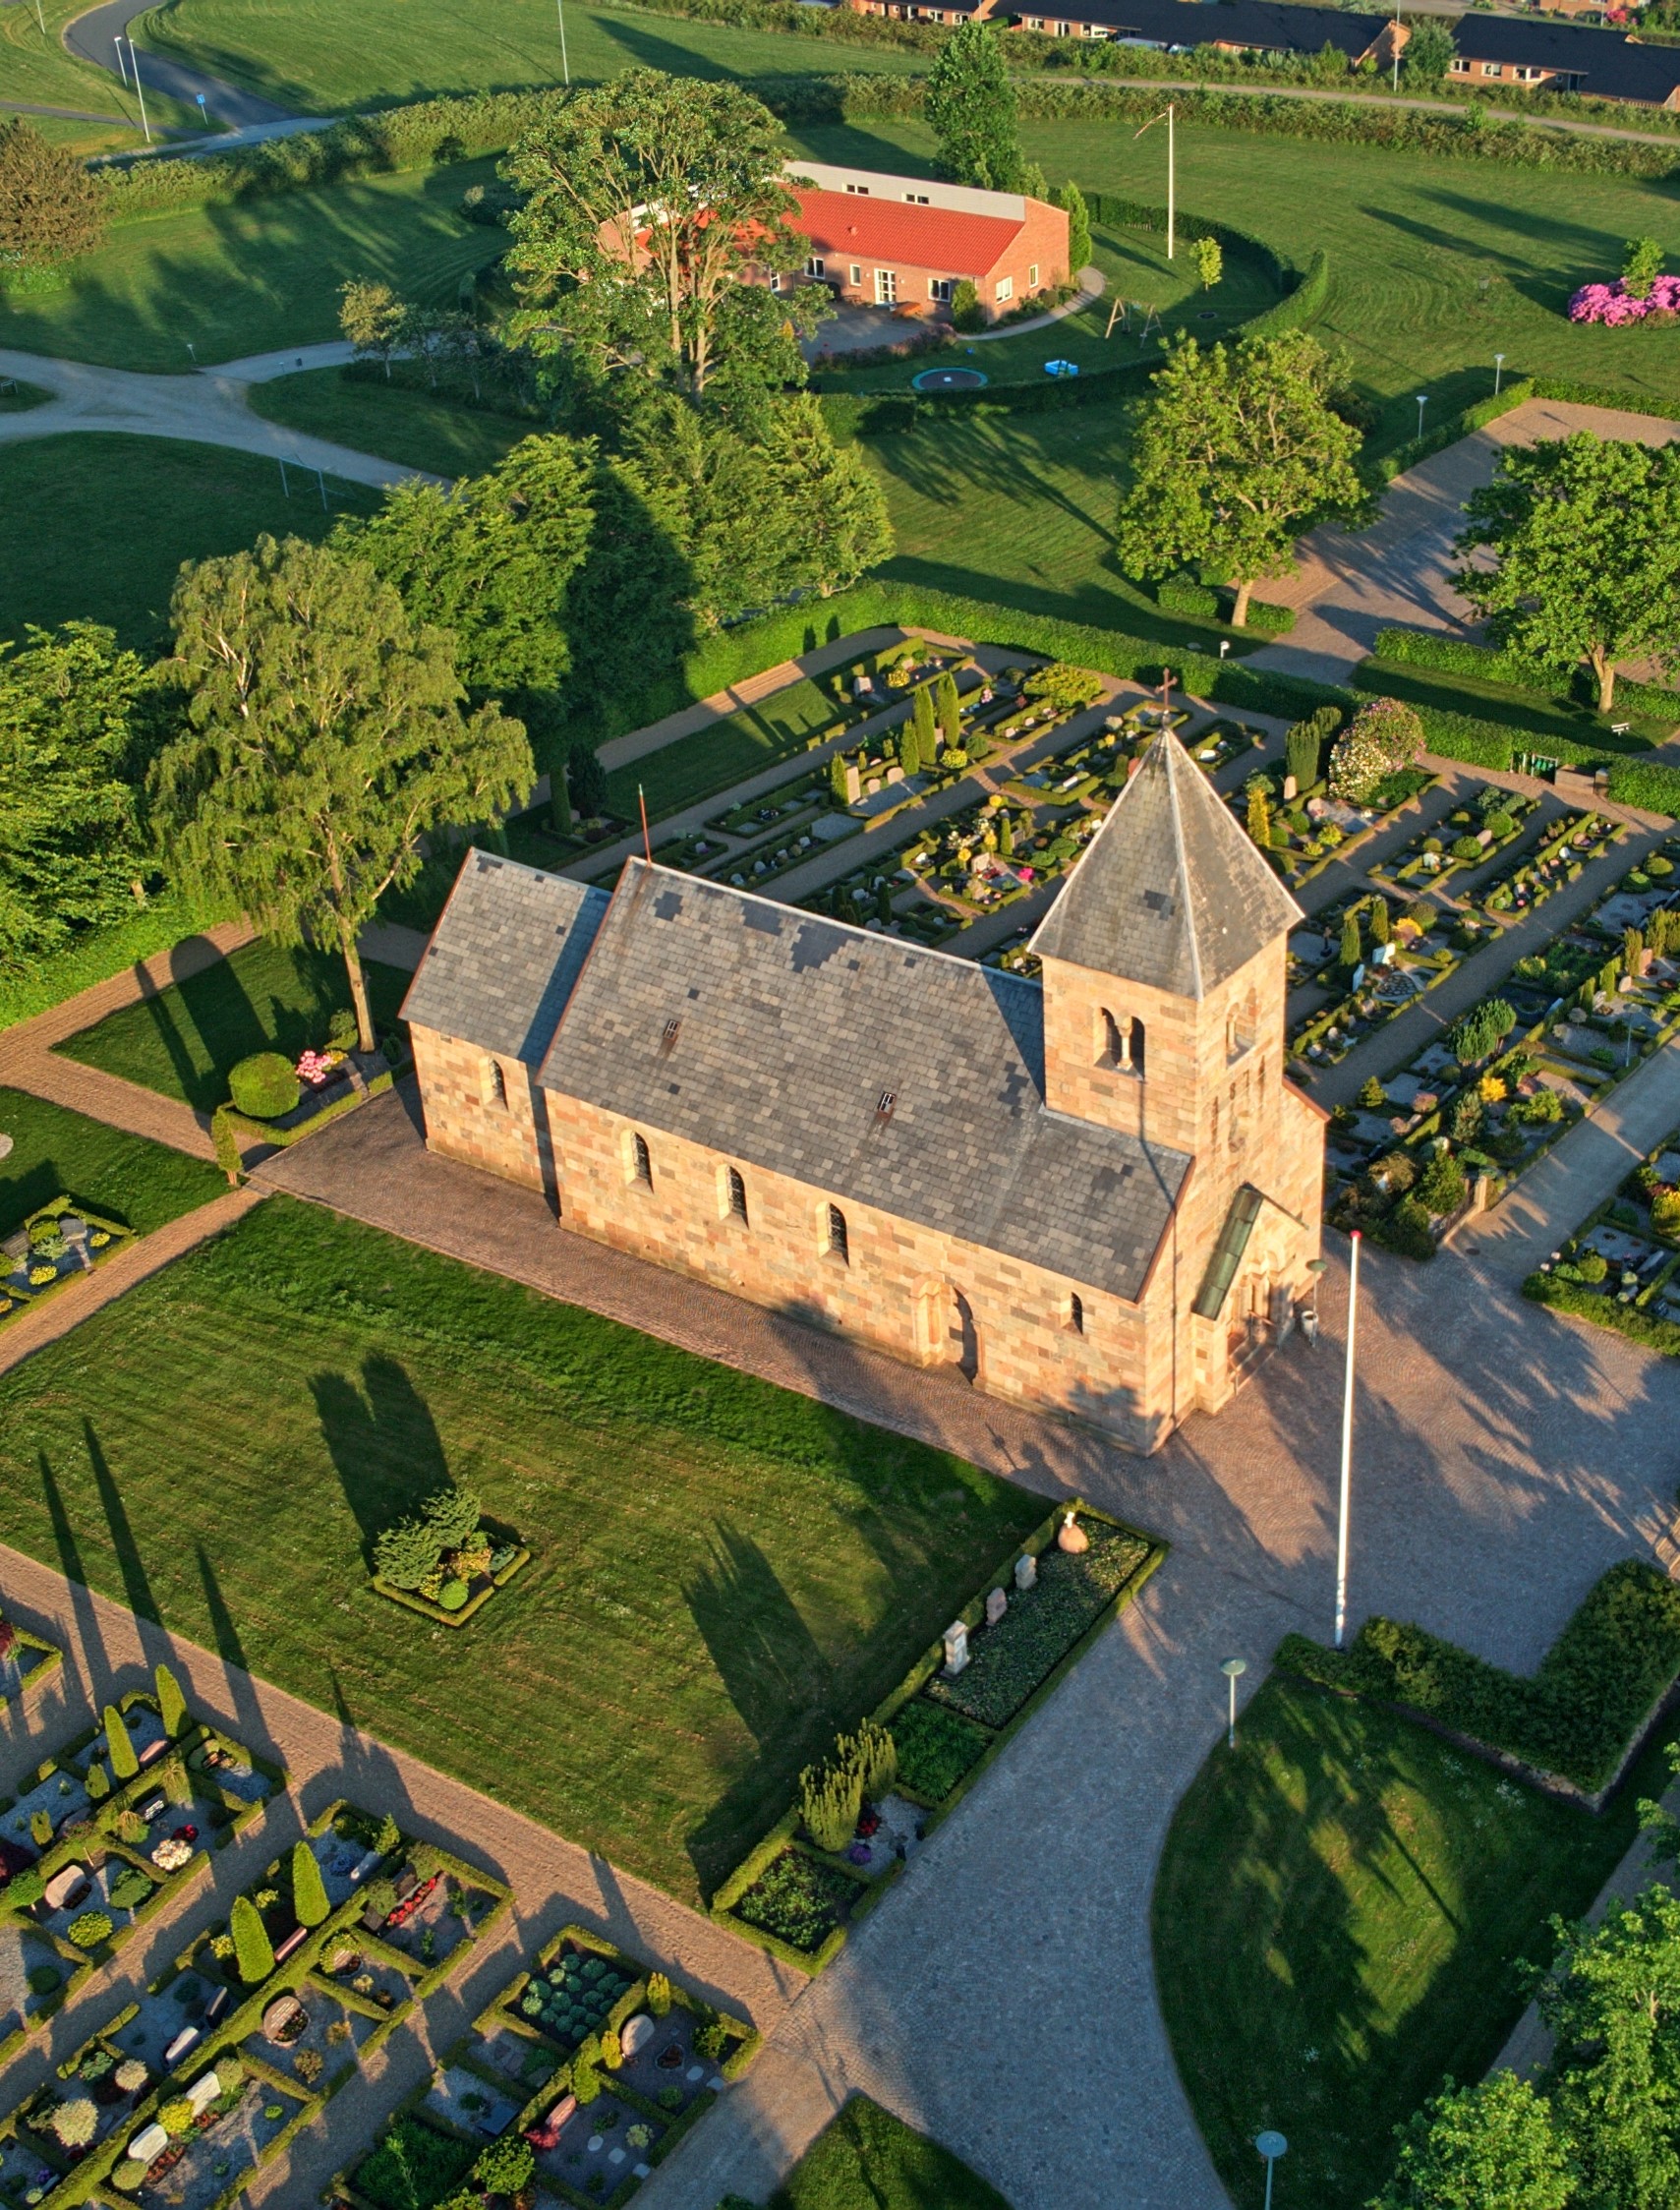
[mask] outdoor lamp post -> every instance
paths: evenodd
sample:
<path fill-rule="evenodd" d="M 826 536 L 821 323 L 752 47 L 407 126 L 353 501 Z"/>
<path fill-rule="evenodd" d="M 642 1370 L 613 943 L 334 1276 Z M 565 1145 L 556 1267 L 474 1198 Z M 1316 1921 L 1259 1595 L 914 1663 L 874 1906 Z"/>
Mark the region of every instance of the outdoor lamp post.
<path fill-rule="evenodd" d="M 1266 2164 L 1265 2210 L 1271 2210 L 1274 2167 L 1277 2161 L 1287 2153 L 1288 2144 L 1286 2138 L 1276 2130 L 1268 2129 L 1257 2136 L 1254 2146 Z"/>
<path fill-rule="evenodd" d="M 1219 645 L 1219 657 L 1222 662 L 1226 659 L 1231 648 L 1231 640 L 1222 638 Z"/>
<path fill-rule="evenodd" d="M 1506 357 L 1503 353 L 1497 353 L 1494 357 L 1496 373 L 1495 387 L 1495 397 L 1499 394 L 1501 384 L 1503 364 Z"/>
<path fill-rule="evenodd" d="M 1176 177 L 1175 103 L 1169 102 L 1166 108 L 1151 119 L 1134 134 L 1134 141 L 1164 119 L 1167 125 L 1168 163 L 1167 188 L 1167 259 L 1174 260 L 1176 250 Z"/>
<path fill-rule="evenodd" d="M 1246 1672 L 1246 1661 L 1241 1658 L 1233 1658 L 1223 1661 L 1221 1669 L 1229 1681 L 1228 1748 L 1234 1750 L 1235 1740 L 1237 1681 Z"/>
<path fill-rule="evenodd" d="M 556 0 L 556 4 L 564 85 L 569 89 L 570 84 L 563 12 L 563 0 Z"/>
<path fill-rule="evenodd" d="M 1424 410 L 1426 405 L 1427 395 L 1419 393 L 1417 397 L 1417 403 L 1419 407 L 1419 424 L 1418 435 L 1420 439 L 1422 435 Z"/>

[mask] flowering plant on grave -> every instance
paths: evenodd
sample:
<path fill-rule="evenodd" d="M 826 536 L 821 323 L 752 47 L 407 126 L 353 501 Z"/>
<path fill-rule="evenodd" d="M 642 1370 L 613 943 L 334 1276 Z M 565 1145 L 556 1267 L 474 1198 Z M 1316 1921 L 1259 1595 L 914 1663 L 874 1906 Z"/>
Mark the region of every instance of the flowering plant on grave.
<path fill-rule="evenodd" d="M 299 1080 L 319 1088 L 343 1062 L 344 1053 L 331 1049 L 321 1052 L 306 1048 L 296 1065 L 295 1072 Z"/>

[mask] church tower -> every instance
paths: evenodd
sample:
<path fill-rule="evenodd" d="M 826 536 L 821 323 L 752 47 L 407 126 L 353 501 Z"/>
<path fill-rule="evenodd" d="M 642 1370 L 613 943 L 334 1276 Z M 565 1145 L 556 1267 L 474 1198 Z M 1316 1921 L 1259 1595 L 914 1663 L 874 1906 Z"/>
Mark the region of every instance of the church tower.
<path fill-rule="evenodd" d="M 1042 962 L 1046 1103 L 1051 1111 L 1105 1125 L 1193 1160 L 1176 1222 L 1174 1338 L 1196 1382 L 1188 1402 L 1183 1372 L 1171 1388 L 1175 1422 L 1196 1403 L 1213 1410 L 1227 1398 L 1251 1355 L 1286 1333 L 1318 1249 L 1323 1168 L 1323 1114 L 1286 1081 L 1287 938 L 1302 912 L 1175 735 L 1164 731 L 1151 746 L 1031 942 Z"/>

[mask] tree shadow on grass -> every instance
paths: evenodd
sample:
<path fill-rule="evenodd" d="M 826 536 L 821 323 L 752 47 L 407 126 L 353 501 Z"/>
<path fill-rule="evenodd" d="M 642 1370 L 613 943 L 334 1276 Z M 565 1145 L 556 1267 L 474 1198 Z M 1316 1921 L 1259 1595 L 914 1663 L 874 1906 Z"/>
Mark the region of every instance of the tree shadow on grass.
<path fill-rule="evenodd" d="M 85 1416 L 82 1425 L 89 1464 L 103 1508 L 129 1609 L 139 1617 L 158 1626 L 163 1623 L 122 1495 L 90 1420 Z"/>
<path fill-rule="evenodd" d="M 316 1375 L 311 1383 L 322 1433 L 362 1538 L 365 1559 L 371 1564 L 374 1539 L 380 1530 L 418 1507 L 426 1497 L 451 1483 L 447 1459 L 432 1414 L 399 1361 L 373 1353 L 364 1361 L 360 1388 L 355 1380 L 335 1372 Z"/>

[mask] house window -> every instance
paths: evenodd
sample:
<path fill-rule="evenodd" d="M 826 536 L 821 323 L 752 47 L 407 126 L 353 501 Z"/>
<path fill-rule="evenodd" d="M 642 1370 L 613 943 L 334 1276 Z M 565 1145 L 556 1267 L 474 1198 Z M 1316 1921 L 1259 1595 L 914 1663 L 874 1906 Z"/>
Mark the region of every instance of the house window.
<path fill-rule="evenodd" d="M 1013 278 L 1006 277 L 998 280 L 995 289 L 995 299 L 1000 304 L 1013 299 Z"/>
<path fill-rule="evenodd" d="M 1515 75 L 1518 81 L 1528 83 L 1539 80 L 1543 73 L 1539 67 L 1532 66 L 1525 66 L 1516 68 Z"/>
<path fill-rule="evenodd" d="M 1078 1293 L 1072 1293 L 1069 1297 L 1067 1325 L 1071 1331 L 1079 1334 L 1084 1334 L 1084 1309 L 1082 1300 Z"/>
<path fill-rule="evenodd" d="M 1126 1072 L 1141 1076 L 1144 1071 L 1145 1030 L 1141 1019 L 1126 1016 L 1117 1017 L 1105 1007 L 1099 1011 L 1097 1024 L 1097 1064 L 1105 1068 Z"/>
<path fill-rule="evenodd" d="M 861 196 L 866 197 L 870 196 L 870 187 L 855 183 L 848 183 L 845 188 L 847 193 L 854 196 Z"/>
<path fill-rule="evenodd" d="M 849 282 L 851 287 L 855 289 L 860 285 L 862 272 L 859 264 L 851 264 L 849 271 Z"/>
<path fill-rule="evenodd" d="M 849 1263 L 849 1245 L 847 1224 L 844 1213 L 839 1206 L 831 1203 L 825 1207 L 826 1252 L 843 1263 Z"/>
<path fill-rule="evenodd" d="M 746 1190 L 743 1175 L 736 1169 L 730 1166 L 726 1171 L 726 1202 L 728 1214 L 746 1225 L 749 1219 Z"/>
<path fill-rule="evenodd" d="M 907 204 L 926 205 L 930 204 L 928 195 L 911 192 L 907 192 L 902 196 Z"/>
<path fill-rule="evenodd" d="M 641 1134 L 633 1132 L 630 1139 L 629 1162 L 632 1181 L 650 1188 L 653 1182 L 651 1155 L 647 1141 Z"/>
<path fill-rule="evenodd" d="M 774 293 L 778 293 L 782 290 L 782 279 L 781 273 L 772 271 L 768 280 L 768 288 Z"/>
<path fill-rule="evenodd" d="M 808 259 L 806 265 L 806 275 L 814 279 L 823 279 L 826 275 L 826 262 L 822 257 L 813 256 Z"/>
<path fill-rule="evenodd" d="M 875 300 L 878 305 L 889 306 L 896 304 L 898 297 L 898 278 L 896 270 L 877 268 L 874 273 L 875 283 Z"/>
<path fill-rule="evenodd" d="M 953 297 L 955 285 L 953 279 L 932 278 L 929 282 L 929 299 L 936 302 L 950 303 Z"/>
<path fill-rule="evenodd" d="M 1484 62 L 1480 66 L 1480 74 L 1484 79 L 1497 78 L 1501 75 L 1501 64 Z"/>
<path fill-rule="evenodd" d="M 1029 291 L 1038 289 L 1039 279 L 1039 264 L 1033 263 L 1028 265 L 1027 274 L 1027 283 Z"/>
<path fill-rule="evenodd" d="M 481 1102 L 489 1107 L 505 1110 L 508 1103 L 504 1073 L 498 1061 L 492 1057 L 483 1060 L 480 1075 Z"/>
<path fill-rule="evenodd" d="M 1468 75 L 1471 71 L 1471 63 L 1462 57 L 1455 57 L 1450 65 L 1450 73 L 1457 75 Z"/>
<path fill-rule="evenodd" d="M 1045 29 L 1045 21 L 1041 18 L 1029 16 L 1026 20 L 1026 27 L 1030 31 L 1043 32 Z"/>

